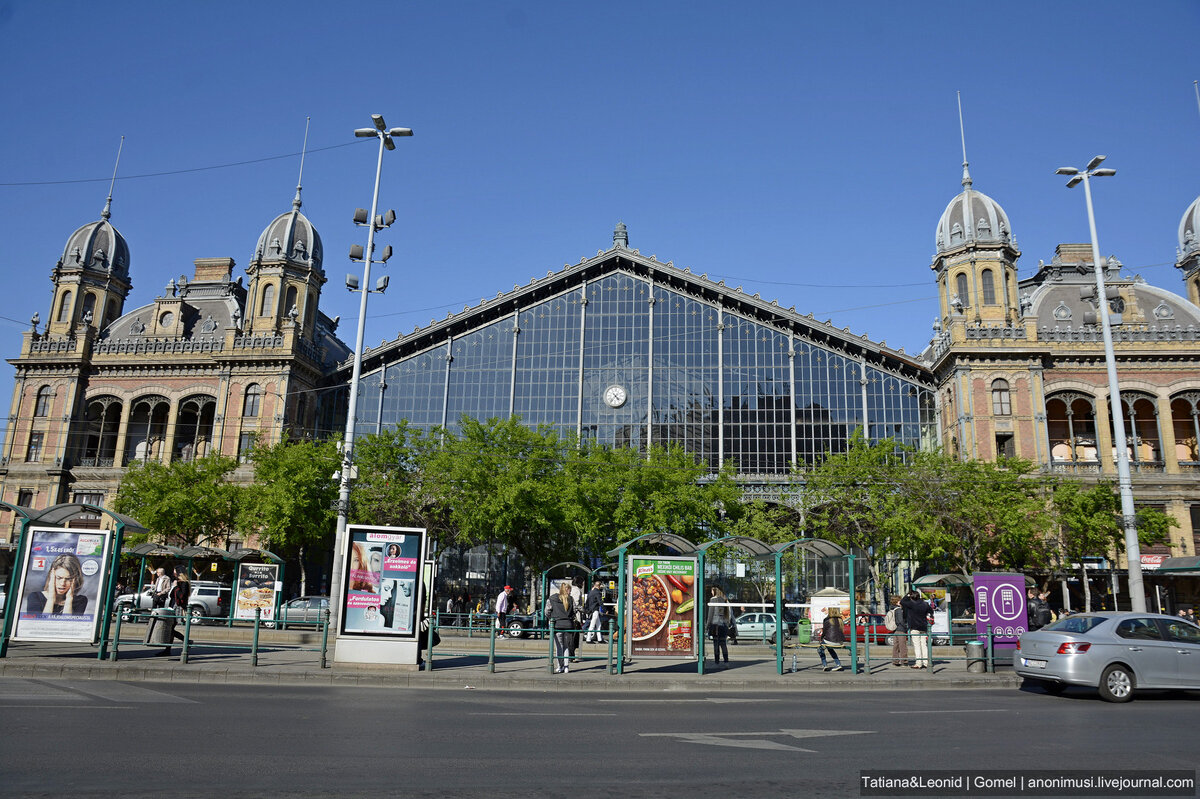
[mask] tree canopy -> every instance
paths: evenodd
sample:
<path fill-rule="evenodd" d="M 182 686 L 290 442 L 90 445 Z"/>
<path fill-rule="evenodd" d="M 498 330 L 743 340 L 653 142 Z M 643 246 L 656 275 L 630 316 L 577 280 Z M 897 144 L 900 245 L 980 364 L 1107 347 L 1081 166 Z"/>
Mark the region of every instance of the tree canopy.
<path fill-rule="evenodd" d="M 114 511 L 135 518 L 161 542 L 184 547 L 201 544 L 227 544 L 229 537 L 237 532 L 237 520 L 241 502 L 241 490 L 228 479 L 238 465 L 235 459 L 212 453 L 201 458 L 164 464 L 156 461 L 135 462 L 127 468 L 112 505 Z"/>

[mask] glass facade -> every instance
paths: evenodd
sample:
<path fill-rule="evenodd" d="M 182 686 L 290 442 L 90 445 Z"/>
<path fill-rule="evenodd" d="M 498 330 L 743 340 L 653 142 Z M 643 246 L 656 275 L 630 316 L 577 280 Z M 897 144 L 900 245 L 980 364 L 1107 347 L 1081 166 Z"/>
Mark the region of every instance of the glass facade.
<path fill-rule="evenodd" d="M 361 431 L 377 431 L 405 420 L 426 429 L 441 425 L 456 431 L 461 414 L 481 419 L 518 415 L 527 425 L 549 424 L 566 433 L 607 444 L 643 448 L 653 444 L 678 443 L 716 469 L 723 460 L 732 460 L 743 475 L 782 475 L 796 463 L 813 463 L 826 453 L 842 451 L 855 428 L 863 427 L 872 441 L 891 437 L 916 447 L 936 441 L 934 398 L 929 386 L 889 369 L 887 357 L 855 355 L 855 348 L 795 332 L 793 314 L 777 312 L 768 321 L 720 300 L 691 295 L 643 276 L 617 269 L 565 287 L 559 293 L 481 320 L 476 328 L 467 323 L 422 351 L 399 355 L 363 375 L 358 413 Z"/>

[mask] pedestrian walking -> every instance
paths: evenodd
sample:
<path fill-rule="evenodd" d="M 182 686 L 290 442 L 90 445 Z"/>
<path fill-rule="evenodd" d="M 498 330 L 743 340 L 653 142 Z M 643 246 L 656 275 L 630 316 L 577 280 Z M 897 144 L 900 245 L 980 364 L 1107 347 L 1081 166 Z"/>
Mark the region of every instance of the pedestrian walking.
<path fill-rule="evenodd" d="M 550 598 L 550 619 L 553 630 L 555 650 L 555 658 L 559 665 L 553 669 L 555 674 L 565 674 L 570 672 L 568 663 L 571 628 L 574 623 L 574 611 L 573 600 L 571 596 L 571 585 L 567 582 L 561 582 L 559 586 L 558 592 Z"/>
<path fill-rule="evenodd" d="M 901 606 L 901 595 L 894 595 L 892 599 L 892 606 L 885 618 L 885 625 L 889 631 L 892 631 L 892 666 L 908 666 L 908 629 L 905 610 Z"/>
<path fill-rule="evenodd" d="M 928 669 L 930 665 L 929 658 L 929 640 L 928 636 L 929 622 L 933 614 L 933 609 L 921 596 L 916 590 L 912 588 L 901 602 L 905 612 L 905 622 L 909 630 L 909 634 L 913 648 L 913 669 Z"/>
<path fill-rule="evenodd" d="M 842 611 L 839 606 L 834 606 L 828 609 L 828 613 L 823 621 L 819 639 L 818 654 L 824 671 L 844 671 L 838 655 L 837 649 L 845 644 L 845 633 L 841 615 Z M 827 650 L 833 661 L 833 666 L 827 664 L 826 654 Z"/>
<path fill-rule="evenodd" d="M 731 616 L 727 598 L 718 587 L 713 586 L 710 590 L 710 595 L 706 619 L 708 632 L 713 641 L 714 661 L 718 667 L 723 656 L 727 666 L 729 662 L 729 658 L 727 642 Z"/>
<path fill-rule="evenodd" d="M 510 607 L 510 603 L 513 590 L 511 586 L 506 585 L 498 595 L 495 601 L 495 605 L 497 637 L 502 637 L 505 633 L 507 622 L 507 615 Z"/>
<path fill-rule="evenodd" d="M 587 618 L 587 630 L 584 641 L 589 642 L 604 643 L 603 632 L 601 627 L 603 615 L 603 582 L 597 578 L 593 583 L 592 587 L 587 596 L 584 607 L 584 613 Z"/>
<path fill-rule="evenodd" d="M 584 581 L 583 576 L 577 575 L 572 580 L 570 586 L 573 614 L 572 620 L 573 624 L 569 638 L 570 657 L 572 662 L 576 663 L 583 625 Z"/>

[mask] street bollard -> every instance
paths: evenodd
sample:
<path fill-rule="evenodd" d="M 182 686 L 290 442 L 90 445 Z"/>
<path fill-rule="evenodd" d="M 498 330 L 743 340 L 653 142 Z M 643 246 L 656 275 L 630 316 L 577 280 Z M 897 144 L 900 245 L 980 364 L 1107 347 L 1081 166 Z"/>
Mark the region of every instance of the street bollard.
<path fill-rule="evenodd" d="M 321 665 L 322 669 L 328 668 L 327 656 L 328 650 L 328 637 L 329 623 L 331 612 L 327 607 L 324 611 L 324 620 L 322 626 Z"/>
<path fill-rule="evenodd" d="M 185 629 L 180 662 L 187 665 L 188 661 L 190 640 L 190 631 L 192 620 L 192 614 L 189 612 L 185 612 Z"/>
<path fill-rule="evenodd" d="M 116 615 L 116 621 L 112 641 L 112 645 L 110 659 L 114 662 L 118 660 L 118 652 L 122 620 L 120 611 Z"/>
<path fill-rule="evenodd" d="M 253 628 L 251 655 L 251 663 L 252 667 L 258 667 L 258 653 L 259 635 L 261 616 L 261 608 L 256 607 Z"/>
<path fill-rule="evenodd" d="M 490 626 L 490 635 L 489 650 L 488 667 L 489 673 L 495 673 L 495 655 L 496 633 L 496 627 L 494 624 Z"/>

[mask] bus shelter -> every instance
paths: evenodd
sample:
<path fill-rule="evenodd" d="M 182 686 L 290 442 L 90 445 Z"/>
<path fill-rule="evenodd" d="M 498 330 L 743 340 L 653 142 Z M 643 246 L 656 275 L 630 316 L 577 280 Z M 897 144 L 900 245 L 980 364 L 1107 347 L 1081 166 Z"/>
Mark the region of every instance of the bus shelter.
<path fill-rule="evenodd" d="M 712 547 L 719 545 L 745 551 L 754 559 L 771 562 L 774 568 L 776 633 L 775 646 L 777 673 L 783 674 L 783 632 L 784 628 L 782 578 L 784 556 L 793 551 L 805 557 L 846 559 L 850 585 L 854 586 L 854 554 L 826 539 L 806 537 L 774 545 L 746 536 L 728 536 L 698 545 L 680 536 L 670 533 L 649 533 L 631 540 L 606 554 L 617 557 L 618 575 L 618 610 L 617 619 L 618 649 L 622 654 L 617 663 L 617 674 L 623 673 L 625 644 L 629 635 L 626 598 L 631 590 L 628 565 L 631 551 L 654 545 L 665 546 L 682 555 L 693 555 L 697 558 L 695 599 L 702 628 L 697 631 L 697 672 L 703 675 L 705 660 L 705 642 L 703 622 L 707 614 L 707 598 L 704 586 L 706 556 Z M 857 630 L 854 621 L 857 614 L 855 591 L 850 590 L 850 649 L 852 673 L 858 674 Z"/>
<path fill-rule="evenodd" d="M 98 600 L 101 608 L 111 607 L 117 576 L 117 557 L 126 534 L 149 534 L 148 530 L 134 519 L 101 507 L 85 503 L 62 503 L 38 510 L 0 501 L 0 508 L 14 512 L 20 521 L 20 530 L 17 547 L 18 558 L 24 552 L 31 529 L 37 527 L 68 528 L 84 514 L 89 514 L 87 528 L 95 528 L 94 517 L 106 518 L 113 523 L 113 540 L 109 552 L 104 555 L 108 563 L 107 576 Z M 13 596 L 17 573 L 15 569 L 10 574 L 2 628 L 0 628 L 0 657 L 6 656 L 8 643 L 11 635 L 14 610 L 20 598 Z M 111 618 L 111 613 L 103 612 L 100 621 L 98 658 L 102 660 L 106 658 L 106 644 Z M 75 527 L 86 527 L 77 523 Z"/>

